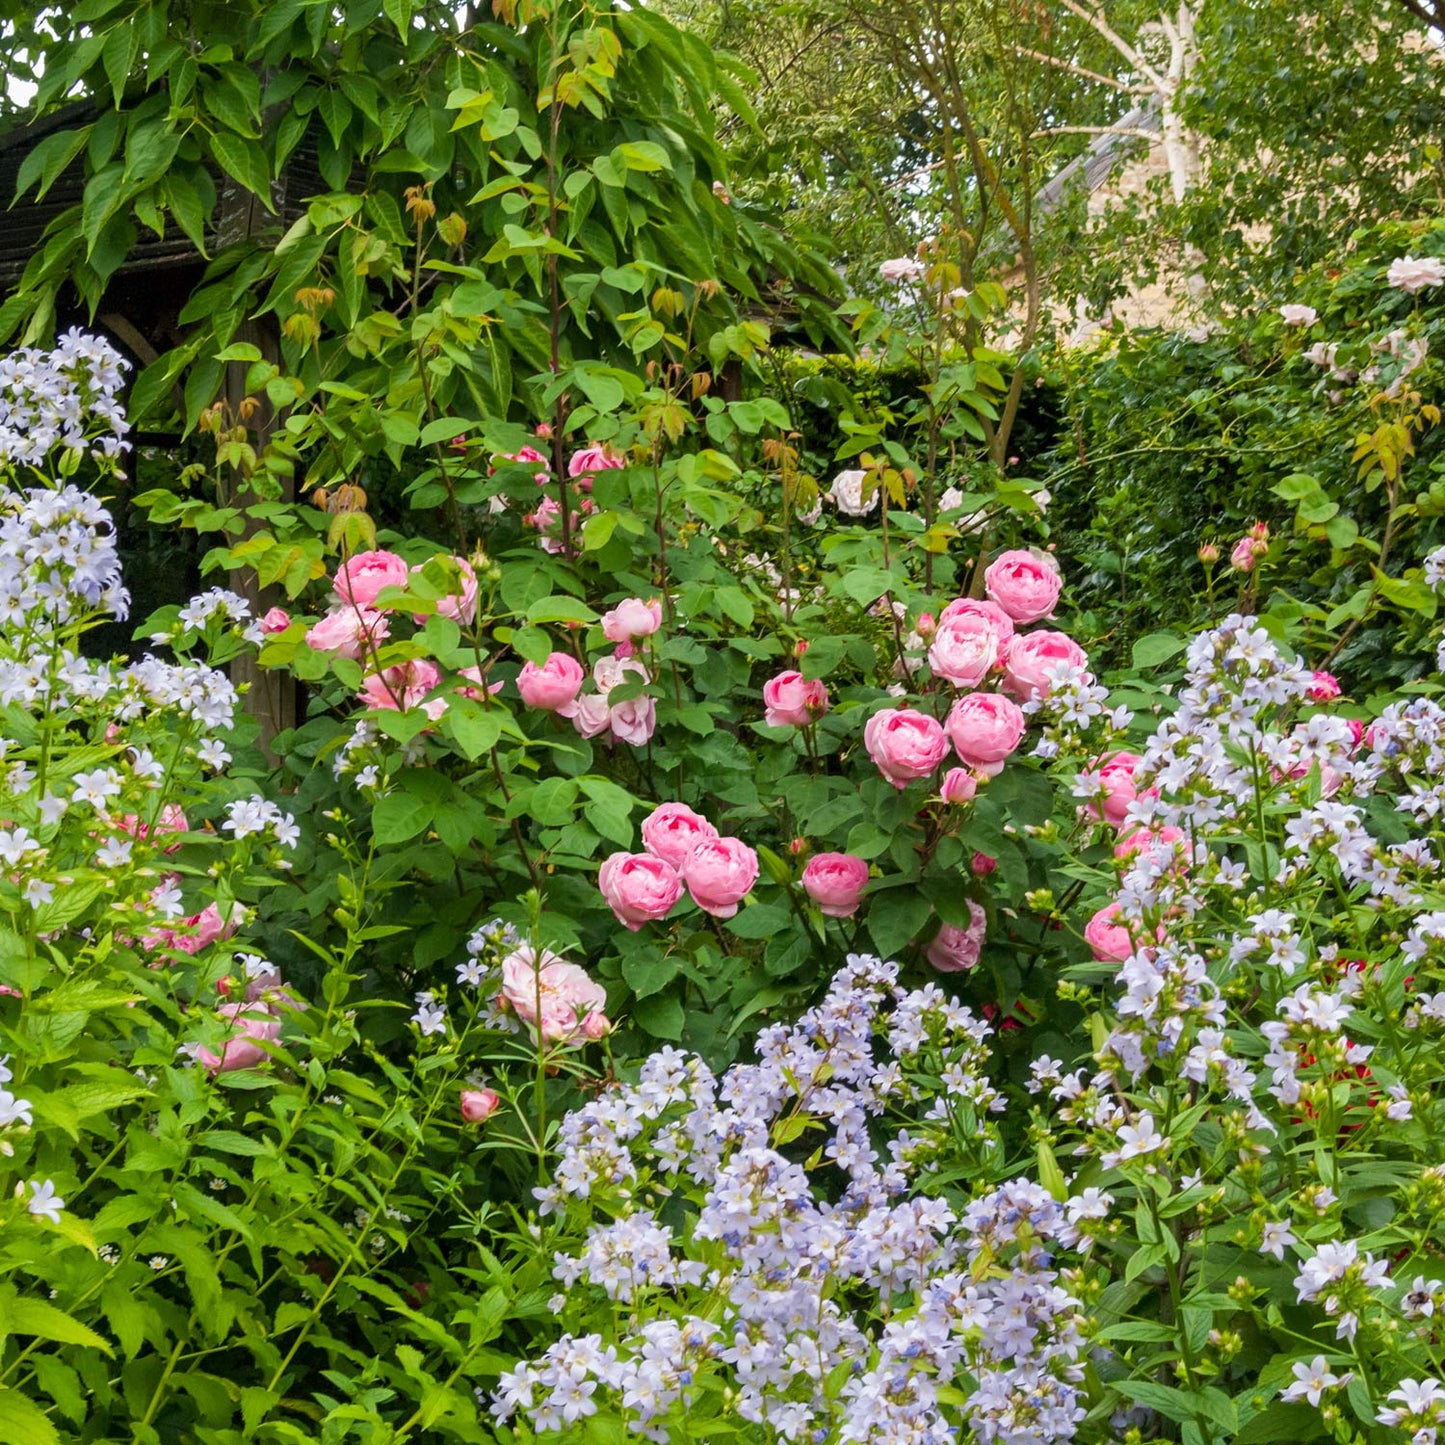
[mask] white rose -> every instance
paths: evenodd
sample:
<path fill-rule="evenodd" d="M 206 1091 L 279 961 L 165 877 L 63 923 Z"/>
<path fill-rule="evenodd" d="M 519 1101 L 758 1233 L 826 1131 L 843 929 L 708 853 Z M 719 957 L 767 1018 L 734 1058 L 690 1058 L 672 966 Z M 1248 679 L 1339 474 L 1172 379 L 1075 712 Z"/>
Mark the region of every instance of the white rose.
<path fill-rule="evenodd" d="M 1445 283 L 1445 262 L 1438 257 L 1428 257 L 1414 258 L 1407 255 L 1393 261 L 1388 269 L 1386 279 L 1390 285 L 1413 295 L 1428 287 Z"/>
<path fill-rule="evenodd" d="M 842 514 L 853 516 L 863 516 L 872 512 L 878 505 L 878 489 L 874 489 L 865 503 L 863 499 L 863 484 L 867 474 L 863 469 L 841 471 L 834 479 L 828 495 Z"/>
<path fill-rule="evenodd" d="M 879 267 L 879 275 L 885 280 L 897 282 L 916 282 L 922 280 L 927 272 L 923 263 L 914 258 L 901 257 L 884 261 Z"/>
<path fill-rule="evenodd" d="M 1318 318 L 1318 312 L 1311 306 L 1299 304 L 1288 304 L 1278 307 L 1279 313 L 1286 325 L 1294 327 L 1305 327 L 1312 326 Z"/>

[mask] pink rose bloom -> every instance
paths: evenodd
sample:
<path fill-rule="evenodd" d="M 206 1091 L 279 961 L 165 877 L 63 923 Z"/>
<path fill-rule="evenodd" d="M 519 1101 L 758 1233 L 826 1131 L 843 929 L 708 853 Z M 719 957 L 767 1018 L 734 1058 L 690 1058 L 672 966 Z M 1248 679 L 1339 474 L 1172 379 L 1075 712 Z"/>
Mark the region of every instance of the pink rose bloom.
<path fill-rule="evenodd" d="M 537 465 L 541 469 L 533 474 L 538 485 L 543 485 L 550 479 L 550 462 L 547 456 L 532 446 L 525 446 L 516 453 L 499 453 L 497 460 L 527 465 Z"/>
<path fill-rule="evenodd" d="M 162 926 L 142 936 L 142 945 L 147 949 L 168 948 L 194 956 L 211 944 L 229 937 L 235 932 L 239 920 L 230 914 L 223 917 L 216 903 L 211 903 L 199 912 L 183 919 L 175 926 Z"/>
<path fill-rule="evenodd" d="M 715 917 L 727 918 L 735 915 L 740 901 L 750 892 L 758 876 L 759 864 L 756 852 L 736 837 L 720 837 L 699 842 L 685 861 L 681 873 L 690 895 L 699 908 Z"/>
<path fill-rule="evenodd" d="M 601 625 L 605 636 L 614 643 L 626 643 L 638 638 L 649 636 L 657 631 L 662 621 L 662 609 L 660 600 L 645 601 L 634 597 L 625 600 L 602 616 Z"/>
<path fill-rule="evenodd" d="M 464 1122 L 469 1123 L 483 1123 L 499 1108 L 501 1100 L 497 1092 L 491 1089 L 465 1089 L 460 1092 L 459 1111 Z"/>
<path fill-rule="evenodd" d="M 289 613 L 283 609 L 276 606 L 267 611 L 260 621 L 261 632 L 271 635 L 282 633 L 289 628 L 291 620 Z"/>
<path fill-rule="evenodd" d="M 583 1022 L 582 1029 L 583 1036 L 591 1041 L 598 1041 L 607 1036 L 612 1030 L 612 1024 L 605 1014 L 595 1011 L 586 1016 Z"/>
<path fill-rule="evenodd" d="M 573 478 L 587 476 L 606 469 L 619 469 L 625 467 L 626 461 L 622 455 L 613 451 L 609 444 L 605 443 L 581 449 L 571 455 L 568 464 L 568 475 Z"/>
<path fill-rule="evenodd" d="M 476 618 L 478 599 L 478 584 L 474 570 L 466 558 L 452 557 L 460 573 L 460 592 L 448 594 L 436 600 L 436 615 L 445 617 L 462 624 L 470 624 Z M 411 568 L 411 576 L 421 575 L 425 563 Z M 416 615 L 415 619 L 419 624 L 425 621 L 425 615 Z"/>
<path fill-rule="evenodd" d="M 960 598 L 949 603 L 944 609 L 939 619 L 940 623 L 954 617 L 966 616 L 980 618 L 989 624 L 995 634 L 1000 656 L 1015 633 L 1014 620 L 996 602 L 986 599 Z"/>
<path fill-rule="evenodd" d="M 937 626 L 928 653 L 929 664 L 935 674 L 944 678 L 957 687 L 974 687 L 981 683 L 998 661 L 999 645 L 995 628 L 988 619 L 968 614 L 944 615 Z"/>
<path fill-rule="evenodd" d="M 645 683 L 651 679 L 646 667 L 619 648 L 617 654 L 611 657 L 602 656 L 594 664 L 592 673 L 598 692 L 607 697 L 613 690 L 633 677 L 639 678 Z"/>
<path fill-rule="evenodd" d="M 950 711 L 946 725 L 947 734 L 961 762 L 990 778 L 1002 771 L 1005 761 L 1018 747 L 1026 729 L 1026 717 L 1016 703 L 999 693 L 973 693 L 959 699 Z"/>
<path fill-rule="evenodd" d="M 663 860 L 675 868 L 680 869 L 696 844 L 719 837 L 714 825 L 680 801 L 660 804 L 641 824 L 641 834 L 646 851 Z"/>
<path fill-rule="evenodd" d="M 971 771 L 961 768 L 949 769 L 945 776 L 940 791 L 942 800 L 952 805 L 962 804 L 973 800 L 977 792 L 977 779 Z"/>
<path fill-rule="evenodd" d="M 441 698 L 424 701 L 440 683 L 440 673 L 436 664 L 424 659 L 412 659 L 367 676 L 358 695 L 360 699 L 369 709 L 407 711 L 422 705 L 433 722 L 446 711 L 447 701 Z"/>
<path fill-rule="evenodd" d="M 1088 659 L 1082 648 L 1064 633 L 1045 630 L 1015 637 L 1009 645 L 1005 658 L 1005 688 L 1017 699 L 1025 701 L 1047 696 L 1051 687 L 1051 674 L 1055 668 L 1064 667 L 1081 670 L 1087 667 Z"/>
<path fill-rule="evenodd" d="M 1327 671 L 1316 670 L 1312 672 L 1307 695 L 1311 700 L 1321 703 L 1332 701 L 1342 696 L 1342 690 L 1336 677 Z"/>
<path fill-rule="evenodd" d="M 1128 834 L 1114 847 L 1115 858 L 1128 859 L 1139 853 L 1150 855 L 1164 852 L 1179 853 L 1179 845 L 1186 843 L 1186 835 L 1177 827 L 1167 826 L 1157 831 L 1146 827 L 1138 828 Z"/>
<path fill-rule="evenodd" d="M 280 1021 L 269 1013 L 257 1011 L 243 1001 L 221 1005 L 216 1011 L 217 1016 L 228 1021 L 231 1026 L 230 1036 L 224 1043 L 221 1056 L 206 1048 L 197 1050 L 195 1057 L 212 1075 L 255 1067 L 267 1059 L 269 1054 L 262 1044 L 273 1043 L 279 1038 Z"/>
<path fill-rule="evenodd" d="M 1116 903 L 1110 903 L 1092 916 L 1084 928 L 1084 937 L 1097 961 L 1123 962 L 1133 955 L 1135 950 L 1129 931 L 1117 921 L 1120 906 Z"/>
<path fill-rule="evenodd" d="M 585 739 L 591 739 L 609 730 L 611 715 L 605 696 L 593 693 L 576 696 L 574 701 L 556 710 L 558 715 L 570 719 L 579 735 Z"/>
<path fill-rule="evenodd" d="M 411 571 L 403 558 L 389 551 L 377 550 L 354 555 L 341 565 L 333 581 L 334 591 L 341 601 L 355 607 L 373 607 L 380 592 L 387 587 L 407 588 Z"/>
<path fill-rule="evenodd" d="M 1061 592 L 1062 580 L 1056 568 L 1030 551 L 1019 549 L 1003 553 L 985 570 L 984 579 L 986 592 L 1015 623 L 1030 623 L 1050 616 Z"/>
<path fill-rule="evenodd" d="M 1100 810 L 1105 821 L 1116 828 L 1123 825 L 1128 808 L 1136 799 L 1137 793 L 1133 780 L 1134 771 L 1141 759 L 1137 754 L 1121 751 L 1108 756 L 1101 761 L 1095 775 L 1099 783 L 1109 790 L 1098 809 L 1091 803 L 1088 809 L 1090 816 L 1099 816 Z"/>
<path fill-rule="evenodd" d="M 619 921 L 632 931 L 639 931 L 644 923 L 665 917 L 682 896 L 683 888 L 678 872 L 670 863 L 650 853 L 632 854 L 618 852 L 609 856 L 601 865 L 598 879 L 600 891 Z"/>
<path fill-rule="evenodd" d="M 1345 719 L 1352 735 L 1352 751 L 1359 747 L 1365 736 L 1365 725 L 1360 719 Z"/>
<path fill-rule="evenodd" d="M 539 1025 L 538 1005 L 540 1000 L 540 1036 L 548 1042 L 568 1042 L 580 1036 L 585 1018 L 606 1004 L 605 990 L 577 966 L 544 949 L 539 962 L 531 945 L 523 943 L 503 960 L 500 1002 L 514 1011 L 519 1018 L 535 1027 Z"/>
<path fill-rule="evenodd" d="M 811 725 L 816 719 L 828 710 L 829 700 L 826 688 L 821 680 L 805 680 L 800 672 L 790 669 L 779 674 L 764 684 L 765 724 L 773 727 L 794 726 L 803 727 Z"/>
<path fill-rule="evenodd" d="M 1235 545 L 1231 553 L 1230 560 L 1231 564 L 1235 569 L 1245 573 L 1253 571 L 1256 565 L 1257 558 L 1252 539 L 1247 536 L 1240 539 Z"/>
<path fill-rule="evenodd" d="M 977 966 L 986 934 L 986 916 L 983 909 L 973 900 L 968 901 L 971 923 L 966 929 L 944 923 L 926 949 L 925 956 L 934 968 L 942 972 L 957 972 L 970 970 Z"/>
<path fill-rule="evenodd" d="M 613 739 L 637 747 L 644 747 L 654 733 L 656 720 L 655 716 L 656 700 L 650 696 L 643 695 L 608 707 L 608 723 Z"/>
<path fill-rule="evenodd" d="M 389 635 L 389 624 L 384 614 L 369 607 L 343 607 L 329 613 L 306 632 L 304 639 L 307 645 L 317 651 L 334 653 L 355 660 L 362 660 L 369 651 L 374 651 Z"/>
<path fill-rule="evenodd" d="M 570 655 L 553 651 L 541 666 L 529 661 L 524 664 L 517 678 L 517 687 L 523 701 L 529 706 L 550 711 L 556 711 L 572 703 L 577 697 L 583 684 L 584 674 L 581 664 Z"/>
<path fill-rule="evenodd" d="M 154 825 L 148 824 L 134 814 L 128 814 L 118 819 L 111 820 L 116 828 L 127 835 L 140 840 L 154 839 L 164 834 L 183 834 L 189 830 L 188 821 L 181 807 L 173 802 L 162 806 Z M 180 845 L 174 844 L 164 850 L 168 853 L 174 852 Z"/>
<path fill-rule="evenodd" d="M 868 863 L 858 857 L 844 853 L 821 853 L 811 859 L 805 867 L 801 880 L 803 888 L 825 916 L 837 918 L 849 918 L 856 912 L 869 879 Z"/>
<path fill-rule="evenodd" d="M 864 739 L 869 755 L 884 777 L 897 788 L 903 789 L 910 781 L 930 775 L 943 759 L 948 745 L 943 729 L 934 718 L 912 709 L 885 709 L 873 715 L 865 726 Z"/>
<path fill-rule="evenodd" d="M 975 851 L 970 864 L 971 870 L 976 876 L 986 876 L 995 872 L 997 868 L 997 859 L 980 851 Z"/>

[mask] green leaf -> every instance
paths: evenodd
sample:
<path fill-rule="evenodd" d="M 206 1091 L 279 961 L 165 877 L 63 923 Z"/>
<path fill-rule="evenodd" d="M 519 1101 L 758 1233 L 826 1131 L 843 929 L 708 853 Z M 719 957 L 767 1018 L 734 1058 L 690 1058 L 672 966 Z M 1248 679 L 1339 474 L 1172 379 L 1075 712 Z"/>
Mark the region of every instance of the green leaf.
<path fill-rule="evenodd" d="M 248 140 L 231 132 L 219 131 L 211 136 L 211 148 L 216 161 L 226 173 L 259 198 L 268 210 L 274 211 L 271 195 L 271 177 L 263 142 L 258 140 Z"/>
<path fill-rule="evenodd" d="M 742 908 L 731 918 L 723 921 L 727 931 L 741 938 L 754 939 L 770 938 L 793 922 L 792 909 L 785 903 L 752 904 Z"/>
<path fill-rule="evenodd" d="M 53 1305 L 39 1300 L 17 1297 L 13 1288 L 6 1288 L 5 1297 L 0 1297 L 0 1333 L 31 1336 L 35 1338 L 100 1350 L 107 1355 L 114 1354 L 109 1343 L 89 1328 Z"/>
<path fill-rule="evenodd" d="M 859 567 L 850 570 L 843 575 L 840 583 L 842 590 L 860 606 L 867 607 L 896 586 L 896 580 L 890 572 L 879 568 Z"/>
<path fill-rule="evenodd" d="M 577 622 L 588 623 L 598 621 L 598 614 L 577 598 L 561 595 L 554 595 L 537 600 L 526 609 L 527 622 L 534 625 L 552 622 Z"/>
<path fill-rule="evenodd" d="M 27 1398 L 14 1390 L 6 1388 L 0 1391 L 0 1439 L 7 1445 L 60 1445 L 60 1437 L 49 1417 Z"/>
<path fill-rule="evenodd" d="M 624 958 L 622 964 L 623 977 L 639 1000 L 659 992 L 674 980 L 680 970 L 680 961 L 676 954 L 664 954 L 654 948 Z"/>
<path fill-rule="evenodd" d="M 433 803 L 409 792 L 397 791 L 382 798 L 373 808 L 373 834 L 379 845 L 406 841 L 421 832 L 431 822 Z"/>
<path fill-rule="evenodd" d="M 922 931 L 932 912 L 932 904 L 914 886 L 906 885 L 880 891 L 872 896 L 867 919 L 869 932 L 883 957 L 892 958 Z"/>
<path fill-rule="evenodd" d="M 1132 660 L 1134 668 L 1142 670 L 1157 666 L 1184 651 L 1188 644 L 1186 640 L 1170 632 L 1160 631 L 1136 639 L 1132 649 Z"/>
<path fill-rule="evenodd" d="M 633 1019 L 640 1028 L 652 1037 L 676 1042 L 682 1038 L 685 1016 L 681 1002 L 673 995 L 653 995 L 637 1001 L 632 1011 Z"/>

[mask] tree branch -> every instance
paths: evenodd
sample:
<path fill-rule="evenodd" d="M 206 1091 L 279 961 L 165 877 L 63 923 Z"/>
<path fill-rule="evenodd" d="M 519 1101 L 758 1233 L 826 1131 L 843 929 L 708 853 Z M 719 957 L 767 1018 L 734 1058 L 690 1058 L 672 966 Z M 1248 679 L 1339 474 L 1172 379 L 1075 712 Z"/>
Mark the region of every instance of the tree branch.
<path fill-rule="evenodd" d="M 1021 46 L 1015 46 L 1016 53 L 1085 79 L 1099 83 L 1126 94 L 1139 95 L 1153 94 L 1153 85 L 1127 84 L 1116 79 L 1076 65 L 1056 57 Z"/>
<path fill-rule="evenodd" d="M 1125 136 L 1142 138 L 1158 144 L 1162 140 L 1159 130 L 1150 130 L 1139 127 L 1119 126 L 1057 126 L 1034 131 L 1031 138 L 1038 138 L 1055 135 L 1072 134 L 1084 134 Z"/>
<path fill-rule="evenodd" d="M 1100 10 L 1091 10 L 1074 0 L 1060 0 L 1066 9 L 1091 27 L 1134 67 L 1147 78 L 1152 87 L 1162 92 L 1166 85 L 1165 78 L 1145 61 L 1140 51 L 1127 42 L 1114 31 Z"/>

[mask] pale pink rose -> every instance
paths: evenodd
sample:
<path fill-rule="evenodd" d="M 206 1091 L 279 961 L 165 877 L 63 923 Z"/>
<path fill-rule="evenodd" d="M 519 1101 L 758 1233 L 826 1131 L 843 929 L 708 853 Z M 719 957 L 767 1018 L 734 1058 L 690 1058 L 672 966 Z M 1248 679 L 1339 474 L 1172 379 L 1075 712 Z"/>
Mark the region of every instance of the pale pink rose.
<path fill-rule="evenodd" d="M 652 736 L 656 723 L 656 700 L 650 696 L 645 695 L 609 706 L 608 723 L 613 739 L 635 747 L 644 747 Z"/>
<path fill-rule="evenodd" d="M 1114 847 L 1115 858 L 1128 859 L 1142 852 L 1146 856 L 1178 854 L 1187 841 L 1185 833 L 1177 827 L 1167 826 L 1157 831 L 1147 827 L 1139 827 L 1123 837 Z"/>
<path fill-rule="evenodd" d="M 806 680 L 797 670 L 788 670 L 779 674 L 764 684 L 765 724 L 773 727 L 792 726 L 805 727 L 810 725 L 828 710 L 829 700 L 826 688 L 821 680 Z"/>
<path fill-rule="evenodd" d="M 543 1040 L 551 1042 L 569 1042 L 580 1036 L 585 1018 L 606 1004 L 605 990 L 577 966 L 544 949 L 539 962 L 531 944 L 522 944 L 502 961 L 500 1003 L 515 1012 L 520 1019 L 536 1028 Z"/>
<path fill-rule="evenodd" d="M 1001 656 L 1008 642 L 1015 634 L 1014 622 L 1007 612 L 995 602 L 987 599 L 961 598 L 949 603 L 944 609 L 939 619 L 940 623 L 954 617 L 965 616 L 980 618 L 987 622 L 993 631 Z"/>
<path fill-rule="evenodd" d="M 1318 320 L 1318 311 L 1309 305 L 1294 303 L 1279 306 L 1278 312 L 1285 326 L 1304 328 L 1311 326 Z"/>
<path fill-rule="evenodd" d="M 306 632 L 304 641 L 315 651 L 334 653 L 355 660 L 361 660 L 370 652 L 374 652 L 389 635 L 389 625 L 385 614 L 369 607 L 343 607 L 329 613 Z"/>
<path fill-rule="evenodd" d="M 657 806 L 641 824 L 641 834 L 646 851 L 680 869 L 697 843 L 719 837 L 713 824 L 681 802 L 668 802 Z"/>
<path fill-rule="evenodd" d="M 555 712 L 576 700 L 583 683 L 584 673 L 581 664 L 570 655 L 553 651 L 541 666 L 529 661 L 524 664 L 517 678 L 517 687 L 523 701 L 529 706 Z"/>
<path fill-rule="evenodd" d="M 469 1123 L 483 1123 L 496 1112 L 501 1102 L 499 1094 L 491 1089 L 482 1089 L 464 1089 L 460 1092 L 459 1103 L 459 1111 L 464 1122 Z"/>
<path fill-rule="evenodd" d="M 1415 258 L 1408 255 L 1393 260 L 1387 271 L 1386 277 L 1388 284 L 1413 295 L 1426 288 L 1445 283 L 1445 261 L 1436 256 Z"/>
<path fill-rule="evenodd" d="M 260 626 L 263 633 L 270 635 L 282 633 L 289 628 L 291 621 L 289 613 L 280 607 L 273 607 L 267 611 L 260 621 Z"/>
<path fill-rule="evenodd" d="M 475 664 L 459 668 L 457 673 L 471 685 L 459 685 L 455 689 L 458 695 L 476 701 L 482 701 L 487 695 L 494 696 L 500 693 L 504 686 L 504 682 L 499 680 L 483 685 L 485 680 L 482 668 Z"/>
<path fill-rule="evenodd" d="M 1110 903 L 1092 916 L 1084 928 L 1084 937 L 1097 961 L 1123 962 L 1131 957 L 1135 950 L 1129 931 L 1117 921 L 1120 906 L 1116 903 Z"/>
<path fill-rule="evenodd" d="M 447 703 L 442 697 L 426 701 L 427 697 L 440 684 L 440 673 L 437 665 L 425 659 L 413 659 L 382 670 L 364 678 L 358 697 L 368 708 L 392 711 L 408 711 L 421 705 L 434 722 L 446 711 Z"/>
<path fill-rule="evenodd" d="M 1231 553 L 1230 560 L 1232 566 L 1237 570 L 1247 573 L 1253 571 L 1257 563 L 1257 556 L 1252 539 L 1247 536 L 1240 539 L 1235 545 Z"/>
<path fill-rule="evenodd" d="M 931 612 L 925 611 L 920 614 L 916 624 L 915 630 L 922 638 L 927 639 L 931 637 L 936 627 L 937 623 Z"/>
<path fill-rule="evenodd" d="M 1307 694 L 1311 700 L 1322 703 L 1335 700 L 1342 695 L 1342 690 L 1336 677 L 1327 671 L 1316 670 L 1312 672 Z"/>
<path fill-rule="evenodd" d="M 1095 774 L 1097 781 L 1109 790 L 1097 810 L 1092 803 L 1088 808 L 1090 816 L 1099 816 L 1101 811 L 1105 821 L 1116 828 L 1123 825 L 1128 808 L 1135 801 L 1137 794 L 1133 779 L 1134 772 L 1141 759 L 1137 754 L 1122 751 L 1110 755 L 1101 760 Z"/>
<path fill-rule="evenodd" d="M 190 830 L 188 821 L 181 807 L 174 803 L 166 803 L 161 809 L 154 824 L 148 824 L 134 814 L 127 814 L 120 818 L 110 820 L 119 831 L 139 840 L 158 838 L 165 834 L 183 834 Z M 173 844 L 165 849 L 168 854 L 174 852 L 181 845 Z"/>
<path fill-rule="evenodd" d="M 662 624 L 662 603 L 656 599 L 648 601 L 634 597 L 623 601 L 602 616 L 601 625 L 605 636 L 615 643 L 628 643 L 635 639 L 653 635 Z"/>
<path fill-rule="evenodd" d="M 588 476 L 607 469 L 619 469 L 627 466 L 625 457 L 612 449 L 607 442 L 581 449 L 573 453 L 568 463 L 568 475 L 574 478 Z"/>
<path fill-rule="evenodd" d="M 900 257 L 886 260 L 879 265 L 879 274 L 882 279 L 894 282 L 914 283 L 923 279 L 926 274 L 926 268 L 922 262 L 912 257 Z"/>
<path fill-rule="evenodd" d="M 1087 655 L 1077 643 L 1063 633 L 1045 630 L 1015 637 L 1009 645 L 1005 658 L 1004 687 L 1016 698 L 1025 701 L 1047 696 L 1051 686 L 1051 674 L 1057 668 L 1085 669 L 1088 662 Z"/>
<path fill-rule="evenodd" d="M 354 555 L 341 565 L 333 581 L 334 591 L 341 601 L 355 607 L 373 607 L 380 592 L 387 587 L 407 588 L 411 571 L 403 558 L 389 551 L 377 550 Z"/>
<path fill-rule="evenodd" d="M 869 865 L 858 857 L 844 853 L 821 853 L 812 858 L 805 867 L 801 880 L 803 888 L 825 916 L 837 918 L 849 918 L 856 913 L 869 879 Z"/>
<path fill-rule="evenodd" d="M 978 784 L 974 773 L 964 768 L 955 768 L 949 770 L 945 776 L 940 791 L 942 800 L 952 805 L 962 804 L 973 800 L 976 796 Z"/>
<path fill-rule="evenodd" d="M 615 688 L 636 677 L 646 684 L 650 679 L 650 674 L 644 665 L 629 654 L 624 656 L 620 647 L 616 655 L 599 657 L 594 664 L 592 673 L 594 682 L 599 693 L 606 697 Z"/>
<path fill-rule="evenodd" d="M 975 901 L 968 900 L 971 921 L 967 929 L 944 923 L 924 951 L 928 962 L 937 970 L 943 972 L 957 972 L 970 970 L 977 966 L 986 934 L 986 913 Z"/>
<path fill-rule="evenodd" d="M 1002 771 L 1005 761 L 1019 746 L 1026 728 L 1026 717 L 1016 703 L 1001 694 L 979 692 L 962 697 L 953 705 L 946 723 L 947 736 L 960 760 L 970 768 L 990 778 Z"/>
<path fill-rule="evenodd" d="M 683 886 L 677 870 L 669 863 L 651 853 L 633 854 L 618 852 L 609 856 L 601 865 L 598 881 L 601 893 L 619 921 L 632 931 L 639 931 L 644 923 L 665 917 L 682 896 Z"/>
<path fill-rule="evenodd" d="M 934 673 L 958 687 L 976 687 L 998 662 L 999 648 L 995 630 L 987 619 L 967 614 L 956 614 L 942 618 L 937 626 L 928 653 L 929 664 Z"/>
<path fill-rule="evenodd" d="M 582 1035 L 591 1041 L 598 1041 L 605 1037 L 612 1032 L 612 1024 L 605 1014 L 598 1011 L 594 1011 L 585 1017 L 582 1027 Z"/>
<path fill-rule="evenodd" d="M 1051 615 L 1060 593 L 1062 580 L 1058 571 L 1051 563 L 1028 551 L 1019 549 L 1003 553 L 985 570 L 984 579 L 987 593 L 1015 623 L 1030 623 Z"/>
<path fill-rule="evenodd" d="M 269 1013 L 257 1010 L 243 1002 L 223 1004 L 216 1010 L 217 1016 L 226 1021 L 230 1029 L 220 1056 L 205 1048 L 197 1050 L 195 1057 L 212 1075 L 255 1067 L 267 1059 L 270 1054 L 261 1044 L 277 1042 L 280 1031 L 280 1021 Z"/>
<path fill-rule="evenodd" d="M 474 569 L 466 559 L 459 557 L 452 557 L 460 575 L 460 592 L 447 594 L 436 600 L 436 614 L 462 624 L 468 624 L 475 620 L 478 603 L 478 584 Z M 411 576 L 420 576 L 426 564 L 419 564 L 411 569 Z M 425 621 L 425 615 L 417 614 L 413 619 L 420 624 Z"/>
<path fill-rule="evenodd" d="M 559 716 L 570 719 L 579 735 L 585 739 L 593 738 L 608 730 L 610 725 L 610 710 L 605 696 L 594 693 L 579 695 L 570 703 L 556 710 Z"/>
<path fill-rule="evenodd" d="M 694 903 L 704 911 L 719 919 L 735 916 L 740 901 L 750 892 L 758 876 L 759 864 L 756 851 L 735 837 L 720 837 L 700 841 L 688 856 L 681 871 L 682 878 Z"/>
<path fill-rule="evenodd" d="M 897 788 L 903 789 L 910 781 L 928 776 L 937 768 L 947 751 L 947 740 L 940 724 L 932 717 L 912 709 L 885 709 L 873 715 L 865 726 L 864 741 L 869 755 L 884 777 Z"/>

